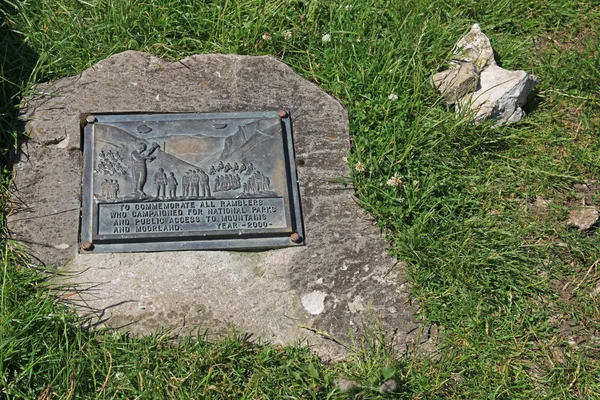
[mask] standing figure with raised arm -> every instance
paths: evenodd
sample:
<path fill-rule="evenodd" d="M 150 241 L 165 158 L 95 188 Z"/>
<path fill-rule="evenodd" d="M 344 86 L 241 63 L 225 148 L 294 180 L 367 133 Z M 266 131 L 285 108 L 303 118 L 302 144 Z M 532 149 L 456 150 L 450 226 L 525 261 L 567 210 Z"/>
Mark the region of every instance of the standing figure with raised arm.
<path fill-rule="evenodd" d="M 132 151 L 130 156 L 134 191 L 132 193 L 138 197 L 146 196 L 143 190 L 147 179 L 147 167 L 146 162 L 152 162 L 156 157 L 152 156 L 152 154 L 156 149 L 160 147 L 157 143 L 153 143 L 150 149 L 147 150 L 147 145 L 140 141 L 136 146 L 136 150 Z"/>

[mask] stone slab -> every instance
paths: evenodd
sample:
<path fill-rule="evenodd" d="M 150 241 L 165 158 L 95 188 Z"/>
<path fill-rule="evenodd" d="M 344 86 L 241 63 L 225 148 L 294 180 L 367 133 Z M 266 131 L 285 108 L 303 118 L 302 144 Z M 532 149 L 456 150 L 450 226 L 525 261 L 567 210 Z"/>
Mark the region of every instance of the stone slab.
<path fill-rule="evenodd" d="M 13 210 L 8 223 L 14 238 L 28 245 L 33 256 L 45 264 L 57 266 L 70 275 L 62 281 L 78 289 L 64 296 L 91 316 L 94 324 L 127 329 L 135 334 L 146 334 L 162 326 L 184 334 L 199 329 L 218 334 L 236 328 L 272 343 L 287 345 L 304 339 L 325 357 L 342 358 L 348 349 L 328 339 L 327 335 L 348 343 L 350 335 L 376 320 L 393 335 L 397 345 L 410 346 L 418 342 L 420 329 L 414 318 L 416 307 L 411 304 L 404 265 L 388 255 L 386 242 L 370 217 L 355 202 L 352 187 L 342 186 L 337 178 L 349 175 L 346 158 L 349 148 L 348 116 L 344 108 L 333 98 L 274 58 L 231 55 L 196 55 L 171 63 L 144 53 L 128 51 L 103 60 L 79 75 L 40 85 L 36 88 L 37 96 L 27 100 L 23 115 L 29 139 L 23 143 L 15 167 Z M 82 255 L 77 252 L 82 167 L 80 126 L 87 115 L 97 113 L 236 112 L 265 111 L 287 109 L 292 117 L 297 168 L 305 229 L 305 246 L 255 252 L 207 251 Z"/>

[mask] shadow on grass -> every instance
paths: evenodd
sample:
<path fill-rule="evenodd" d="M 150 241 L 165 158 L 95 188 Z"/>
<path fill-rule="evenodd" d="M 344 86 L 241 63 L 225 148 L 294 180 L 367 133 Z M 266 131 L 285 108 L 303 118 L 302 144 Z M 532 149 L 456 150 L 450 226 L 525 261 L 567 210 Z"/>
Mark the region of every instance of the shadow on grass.
<path fill-rule="evenodd" d="M 19 106 L 21 95 L 28 83 L 38 61 L 38 56 L 23 40 L 23 35 L 13 30 L 11 26 L 11 17 L 19 12 L 8 3 L 2 2 L 0 6 L 0 150 L 0 162 L 3 168 L 3 182 L 10 176 L 9 154 L 11 150 L 15 149 L 17 139 Z"/>
<path fill-rule="evenodd" d="M 6 222 L 7 213 L 12 209 L 8 206 L 10 197 L 9 192 L 12 175 L 12 164 L 11 159 L 17 148 L 18 137 L 22 131 L 19 127 L 19 106 L 22 94 L 30 81 L 31 76 L 38 62 L 38 55 L 23 41 L 23 35 L 12 29 L 11 20 L 19 11 L 7 2 L 1 2 L 0 7 L 0 181 L 0 204 L 3 210 L 0 226 L 2 230 L 2 238 L 5 242 L 8 237 Z"/>
<path fill-rule="evenodd" d="M 530 94 L 528 97 L 527 102 L 523 107 L 523 109 L 528 116 L 538 110 L 539 108 L 545 101 L 539 94 L 540 92 L 537 86 Z"/>

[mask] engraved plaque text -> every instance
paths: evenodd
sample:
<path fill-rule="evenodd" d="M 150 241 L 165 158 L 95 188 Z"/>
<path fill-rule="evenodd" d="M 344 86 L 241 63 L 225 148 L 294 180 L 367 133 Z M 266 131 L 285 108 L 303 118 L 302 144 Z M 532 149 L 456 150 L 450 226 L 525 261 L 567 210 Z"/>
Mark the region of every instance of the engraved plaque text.
<path fill-rule="evenodd" d="M 285 112 L 256 112 L 258 113 L 96 115 L 89 117 L 84 132 L 84 168 L 81 229 L 82 252 L 116 252 L 200 249 L 251 249 L 302 245 L 303 235 L 289 115 Z"/>

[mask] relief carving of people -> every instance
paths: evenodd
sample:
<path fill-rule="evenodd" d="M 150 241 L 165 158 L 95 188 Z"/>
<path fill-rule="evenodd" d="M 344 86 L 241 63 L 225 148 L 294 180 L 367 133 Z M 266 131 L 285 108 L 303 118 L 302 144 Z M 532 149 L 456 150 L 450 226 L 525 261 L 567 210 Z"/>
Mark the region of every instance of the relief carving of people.
<path fill-rule="evenodd" d="M 169 189 L 168 197 L 173 200 L 176 196 L 176 190 L 178 183 L 175 177 L 173 172 L 170 172 L 167 181 L 168 191 Z"/>
<path fill-rule="evenodd" d="M 210 179 L 209 177 L 204 170 L 200 169 L 199 177 L 200 191 L 202 197 L 209 197 L 211 196 L 210 183 Z"/>
<path fill-rule="evenodd" d="M 108 199 L 109 198 L 110 188 L 110 184 L 108 181 L 108 179 L 104 179 L 102 183 L 101 184 L 102 196 L 104 199 Z"/>
<path fill-rule="evenodd" d="M 156 158 L 152 155 L 156 149 L 161 147 L 157 143 L 153 143 L 150 149 L 147 150 L 146 143 L 140 142 L 136 145 L 136 150 L 132 151 L 130 155 L 131 161 L 132 176 L 134 189 L 133 194 L 138 197 L 147 196 L 143 191 L 147 178 L 147 162 L 151 162 Z"/>
<path fill-rule="evenodd" d="M 182 178 L 182 196 L 187 197 L 189 197 L 190 189 L 190 176 L 191 170 L 187 171 L 186 171 Z"/>
<path fill-rule="evenodd" d="M 113 200 L 117 200 L 119 189 L 119 184 L 118 180 L 111 180 L 110 192 L 112 201 Z"/>
<path fill-rule="evenodd" d="M 191 196 L 194 197 L 198 197 L 199 195 L 199 188 L 200 178 L 197 172 L 197 170 L 193 170 L 192 174 L 190 178 L 191 190 Z"/>
<path fill-rule="evenodd" d="M 156 198 L 160 198 L 162 193 L 162 197 L 166 197 L 166 193 L 165 190 L 167 183 L 167 176 L 165 173 L 163 168 L 159 168 L 158 172 L 155 174 L 154 179 L 154 184 L 156 187 Z"/>

